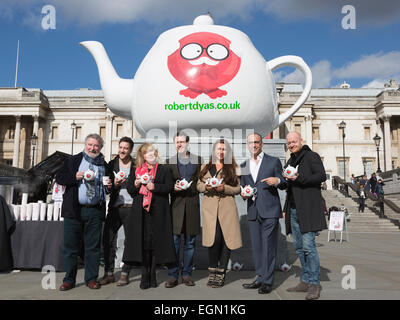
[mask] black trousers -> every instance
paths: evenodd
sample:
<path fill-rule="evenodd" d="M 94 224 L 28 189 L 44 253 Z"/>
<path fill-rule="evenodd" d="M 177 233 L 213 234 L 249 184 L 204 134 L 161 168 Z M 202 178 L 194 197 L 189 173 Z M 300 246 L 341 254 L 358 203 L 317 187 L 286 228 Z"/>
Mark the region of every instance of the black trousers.
<path fill-rule="evenodd" d="M 364 212 L 365 206 L 365 198 L 361 198 L 360 196 L 359 201 L 359 205 L 358 212 Z"/>
<path fill-rule="evenodd" d="M 217 219 L 215 237 L 213 246 L 208 248 L 209 264 L 209 268 L 218 268 L 226 270 L 231 254 L 231 250 L 227 246 L 225 242 L 220 224 L 218 218 Z"/>
<path fill-rule="evenodd" d="M 113 273 L 115 268 L 116 246 L 116 242 L 119 228 L 122 226 L 124 227 L 125 239 L 128 232 L 130 231 L 125 228 L 128 216 L 131 214 L 132 208 L 113 208 L 111 212 L 107 215 L 104 226 L 102 243 L 103 245 L 104 255 L 105 273 Z M 125 264 L 122 271 L 125 272 L 129 272 L 130 266 Z"/>

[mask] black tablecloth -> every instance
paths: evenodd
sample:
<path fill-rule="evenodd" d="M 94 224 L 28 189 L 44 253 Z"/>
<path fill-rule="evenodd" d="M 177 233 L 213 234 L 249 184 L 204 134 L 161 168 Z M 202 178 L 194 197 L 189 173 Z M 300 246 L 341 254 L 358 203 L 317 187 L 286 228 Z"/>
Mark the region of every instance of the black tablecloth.
<path fill-rule="evenodd" d="M 14 263 L 14 268 L 23 269 L 42 269 L 43 266 L 48 265 L 54 266 L 56 271 L 64 271 L 62 257 L 63 227 L 63 221 L 17 221 L 15 230 L 11 236 L 11 244 Z"/>

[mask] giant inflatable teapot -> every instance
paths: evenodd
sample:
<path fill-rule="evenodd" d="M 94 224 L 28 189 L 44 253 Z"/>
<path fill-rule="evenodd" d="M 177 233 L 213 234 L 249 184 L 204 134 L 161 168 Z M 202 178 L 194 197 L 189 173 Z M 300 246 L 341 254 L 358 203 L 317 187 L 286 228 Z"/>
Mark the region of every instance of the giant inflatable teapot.
<path fill-rule="evenodd" d="M 121 79 L 115 71 L 102 44 L 95 41 L 80 42 L 94 57 L 98 67 L 101 85 L 106 103 L 115 114 L 133 120 L 139 132 L 144 135 L 152 129 L 161 129 L 167 131 L 175 120 L 178 129 L 194 129 L 199 135 L 212 129 L 221 130 L 225 128 L 232 129 L 253 129 L 265 136 L 294 114 L 306 100 L 311 90 L 312 78 L 311 71 L 302 58 L 295 56 L 283 56 L 266 62 L 245 33 L 229 27 L 216 25 L 208 14 L 196 18 L 192 25 L 177 27 L 162 33 L 144 59 L 136 72 L 134 79 Z M 300 69 L 305 76 L 304 90 L 294 105 L 282 115 L 278 113 L 276 89 L 272 71 L 285 65 Z"/>

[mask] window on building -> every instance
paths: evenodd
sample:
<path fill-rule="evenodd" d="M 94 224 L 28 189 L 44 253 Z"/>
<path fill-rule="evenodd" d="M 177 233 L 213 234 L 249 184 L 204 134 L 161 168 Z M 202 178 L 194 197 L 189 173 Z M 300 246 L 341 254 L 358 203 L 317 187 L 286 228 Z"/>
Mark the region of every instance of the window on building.
<path fill-rule="evenodd" d="M 52 126 L 51 129 L 51 139 L 57 139 L 58 137 L 58 126 Z"/>
<path fill-rule="evenodd" d="M 75 139 L 81 139 L 82 135 L 82 127 L 80 126 L 76 126 L 75 133 Z"/>
<path fill-rule="evenodd" d="M 99 133 L 99 134 L 104 140 L 106 137 L 106 127 L 104 126 L 100 126 Z"/>
<path fill-rule="evenodd" d="M 392 170 L 396 169 L 398 166 L 397 158 L 392 158 Z"/>
<path fill-rule="evenodd" d="M 349 180 L 349 170 L 348 159 L 345 159 L 345 161 L 343 161 L 343 157 L 342 159 L 337 159 L 338 170 L 337 175 L 343 179 L 344 175 L 344 172 L 346 175 L 346 180 Z M 345 164 L 345 168 L 344 167 Z M 345 170 L 345 173 L 344 171 Z"/>
<path fill-rule="evenodd" d="M 393 129 L 395 130 L 392 130 L 392 135 L 391 133 L 392 137 L 392 142 L 398 142 L 398 133 L 397 129 Z"/>
<path fill-rule="evenodd" d="M 15 130 L 14 126 L 9 126 L 8 133 L 7 135 L 8 139 L 14 139 L 15 135 Z"/>
<path fill-rule="evenodd" d="M 368 127 L 364 127 L 364 140 L 371 140 L 371 136 L 370 131 L 371 131 L 370 129 L 372 128 Z"/>
<path fill-rule="evenodd" d="M 298 132 L 301 136 L 301 124 L 295 124 L 294 127 L 294 131 Z"/>
<path fill-rule="evenodd" d="M 5 162 L 7 165 L 12 165 L 13 161 L 12 159 L 6 159 Z"/>
<path fill-rule="evenodd" d="M 316 127 L 312 127 L 312 139 L 315 140 L 320 140 L 320 135 L 319 128 L 317 125 Z"/>
<path fill-rule="evenodd" d="M 121 137 L 123 134 L 123 125 L 124 124 L 120 123 L 116 125 L 116 137 Z"/>

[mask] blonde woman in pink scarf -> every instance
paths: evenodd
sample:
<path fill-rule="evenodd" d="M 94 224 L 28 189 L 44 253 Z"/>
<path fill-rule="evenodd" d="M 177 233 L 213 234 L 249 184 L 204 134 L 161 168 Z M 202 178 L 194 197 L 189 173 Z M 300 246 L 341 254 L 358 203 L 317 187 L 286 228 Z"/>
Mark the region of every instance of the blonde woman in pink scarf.
<path fill-rule="evenodd" d="M 157 148 L 151 143 L 145 143 L 137 149 L 136 156 L 136 164 L 135 175 L 129 176 L 127 186 L 127 190 L 133 198 L 132 213 L 128 220 L 128 227 L 131 231 L 127 236 L 125 240 L 125 246 L 123 258 L 123 263 L 141 263 L 142 267 L 142 275 L 140 285 L 140 289 L 146 289 L 150 287 L 157 287 L 156 272 L 156 264 L 169 264 L 175 262 L 175 256 L 169 200 L 169 193 L 173 190 L 174 184 L 168 167 L 160 163 L 160 160 Z"/>

